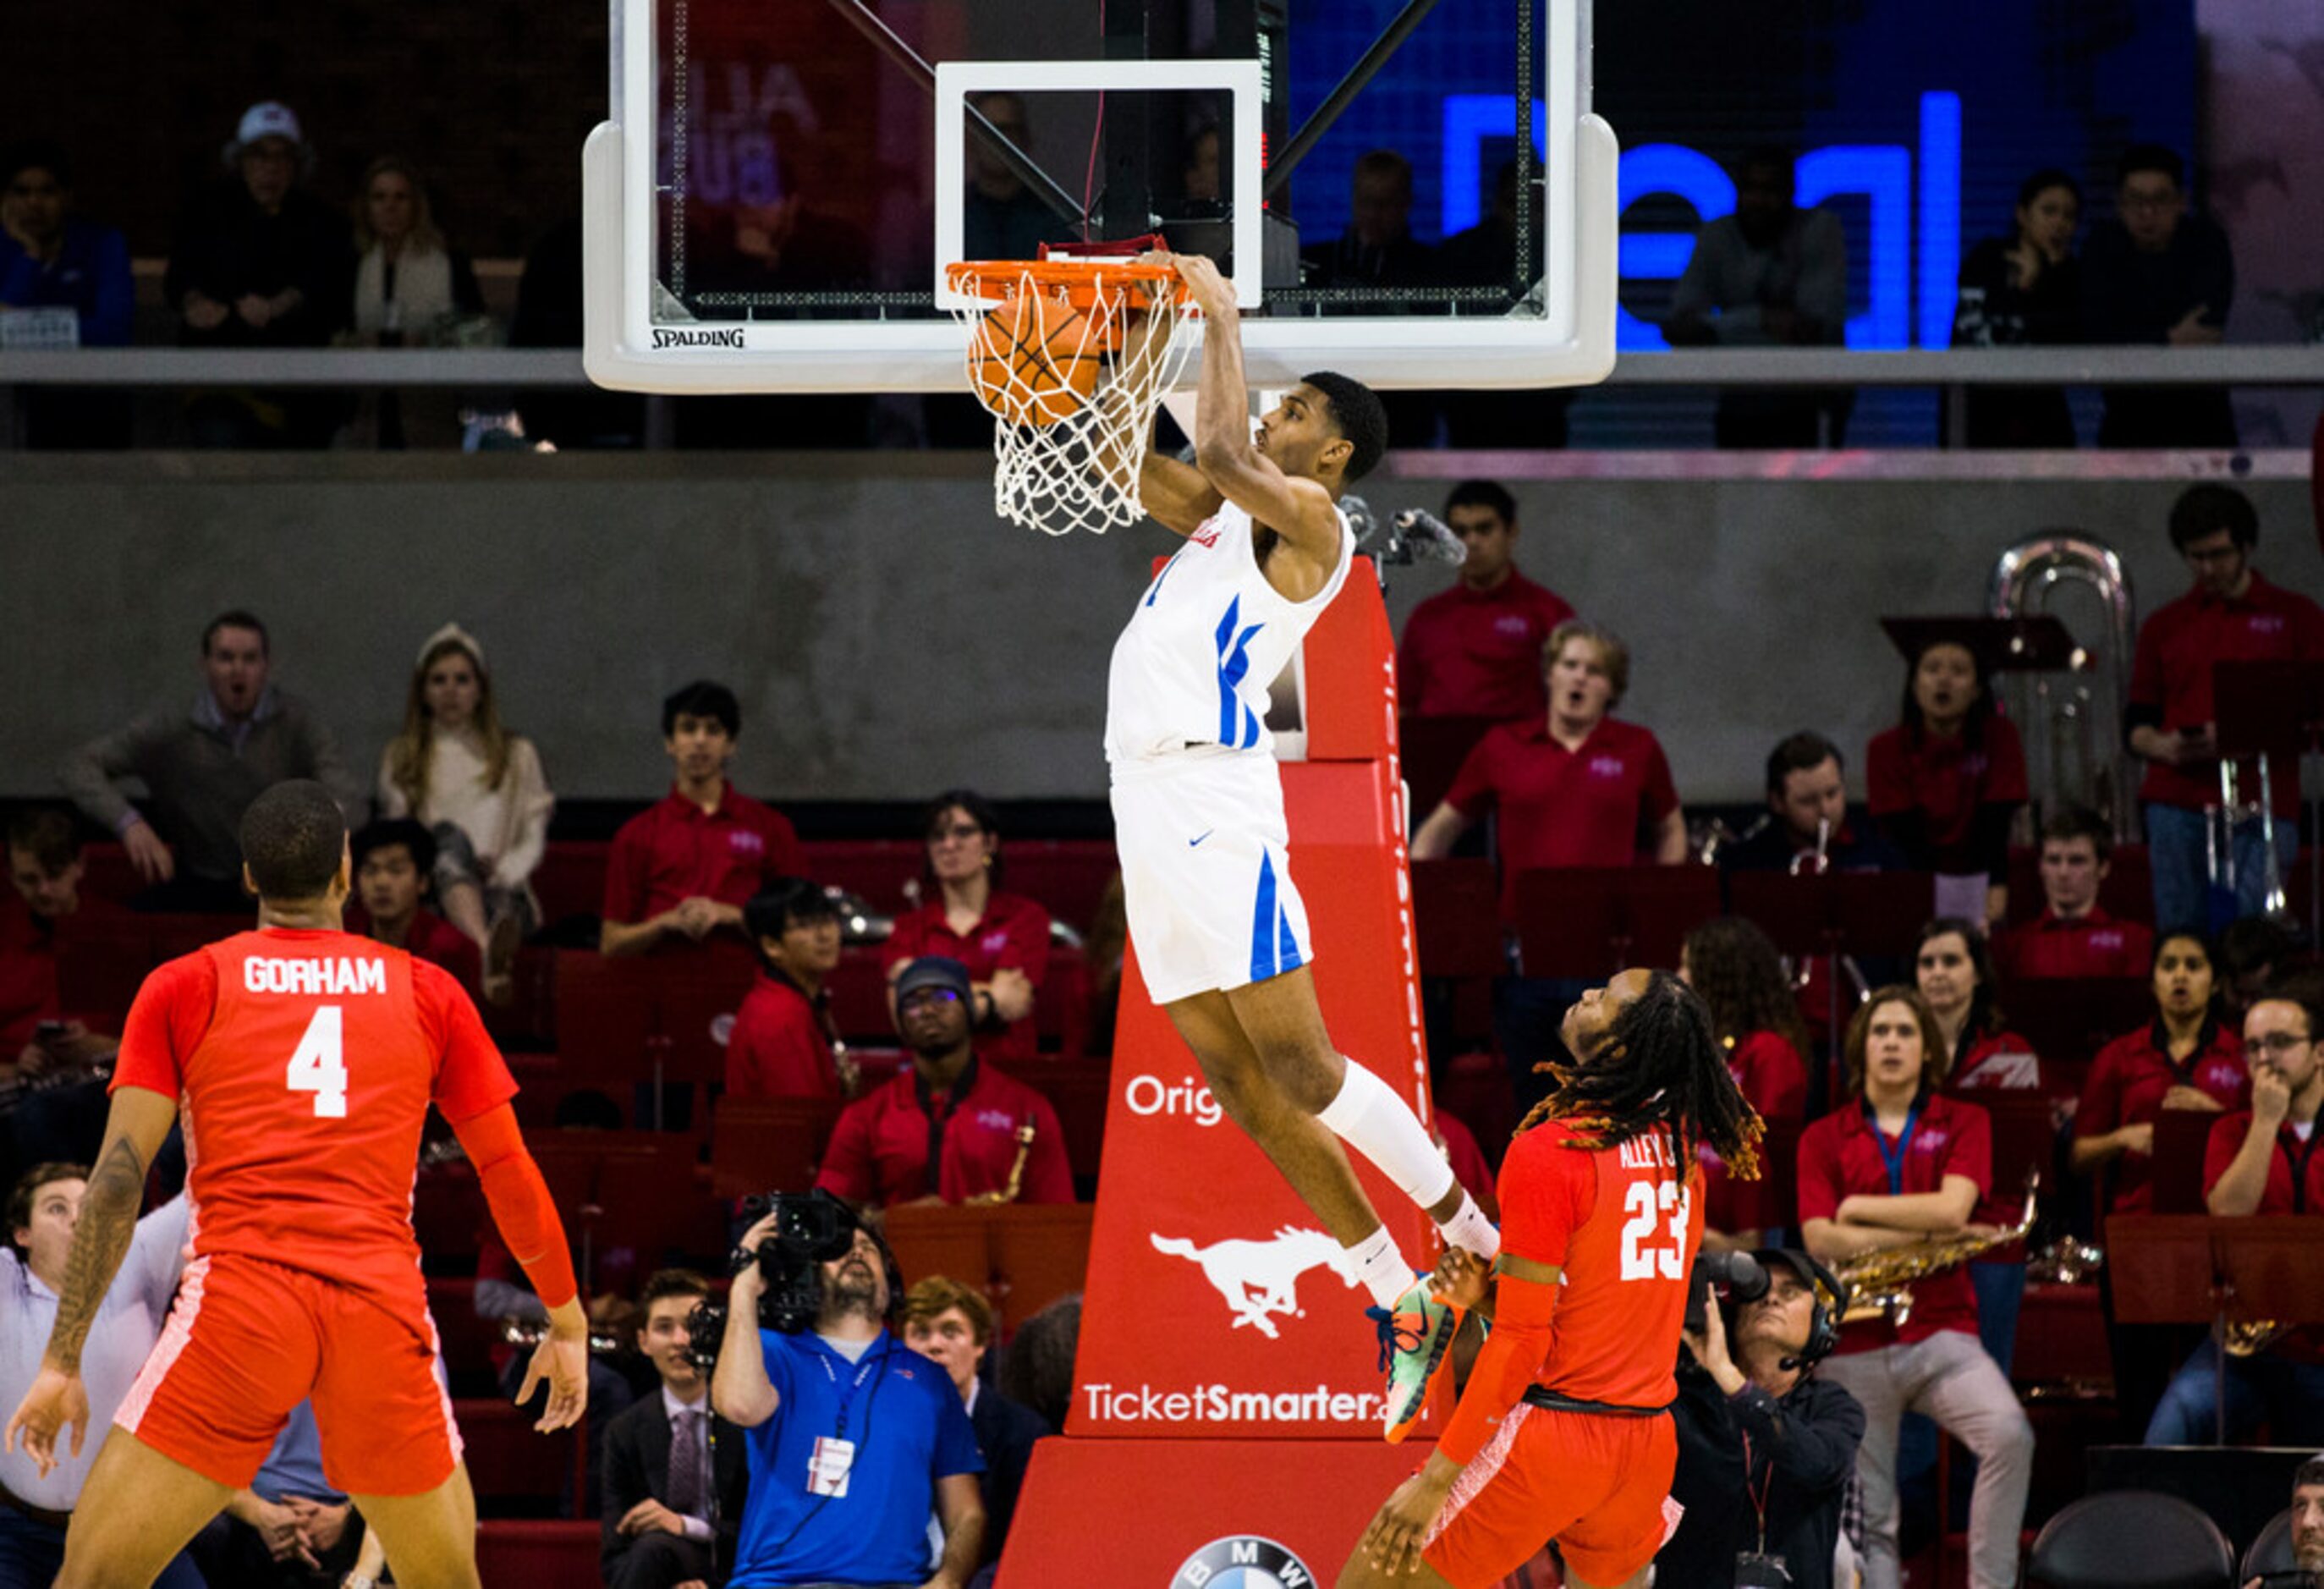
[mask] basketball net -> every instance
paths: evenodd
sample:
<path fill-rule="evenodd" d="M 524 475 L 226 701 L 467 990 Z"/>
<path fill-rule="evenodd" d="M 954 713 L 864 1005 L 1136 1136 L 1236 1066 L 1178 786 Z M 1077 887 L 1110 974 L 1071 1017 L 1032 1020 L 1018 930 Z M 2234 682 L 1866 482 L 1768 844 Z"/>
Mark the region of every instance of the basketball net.
<path fill-rule="evenodd" d="M 952 285 L 979 300 L 953 311 L 965 331 L 969 386 L 994 418 L 995 512 L 1002 519 L 1056 536 L 1131 525 L 1144 515 L 1138 478 L 1162 393 L 1175 384 L 1189 344 L 1179 335 L 1187 319 L 1173 272 L 1125 260 L 1051 258 L 1037 262 L 970 263 L 950 266 Z M 992 331 L 999 327 L 1047 328 L 1053 314 L 1060 331 L 1016 356 L 994 356 Z M 1084 396 L 1057 372 L 1093 367 L 1097 371 L 1093 389 Z"/>

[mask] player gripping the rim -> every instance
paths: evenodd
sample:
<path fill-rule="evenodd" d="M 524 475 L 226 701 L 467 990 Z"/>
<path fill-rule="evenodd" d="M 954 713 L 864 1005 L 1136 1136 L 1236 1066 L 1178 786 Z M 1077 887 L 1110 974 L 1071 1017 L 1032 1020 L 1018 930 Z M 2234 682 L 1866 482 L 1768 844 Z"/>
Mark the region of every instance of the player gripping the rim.
<path fill-rule="evenodd" d="M 1405 1585 L 1481 1589 L 1514 1571 L 1554 1538 L 1575 1589 L 1637 1586 L 1678 1520 L 1668 1494 L 1676 1460 L 1674 1369 L 1703 1215 L 1695 1196 L 1697 1143 L 1707 1142 L 1743 1178 L 1756 1177 L 1762 1123 L 1736 1087 L 1703 1002 L 1671 975 L 1634 968 L 1584 995 L 1565 1015 L 1563 1038 L 1575 1062 L 1554 1067 L 1554 1087 L 1523 1122 L 1502 1168 L 1503 1247 L 1491 1277 L 1459 1251 L 1447 1252 L 1436 1278 L 1444 1293 L 1492 1320 L 1454 1414 L 1424 1467 L 1393 1493 L 1370 1523 L 1338 1581 L 1341 1589 Z"/>
<path fill-rule="evenodd" d="M 1185 541 L 1143 593 L 1111 657 L 1106 744 L 1129 928 L 1149 993 L 1196 1056 L 1212 1091 L 1344 1249 L 1347 1271 L 1370 1291 L 1390 1388 L 1383 1433 L 1399 1440 L 1418 1418 L 1459 1323 L 1458 1310 L 1429 1294 L 1365 1196 L 1341 1143 L 1354 1146 L 1434 1220 L 1448 1246 L 1493 1259 L 1499 1239 L 1403 1099 L 1376 1075 L 1333 1047 L 1316 999 L 1307 919 L 1291 873 L 1281 783 L 1265 720 L 1269 688 L 1347 578 L 1356 542 L 1337 496 L 1377 462 L 1387 443 L 1385 411 L 1372 391 L 1341 374 L 1310 374 L 1252 429 L 1234 292 L 1207 257 L 1146 254 L 1175 268 L 1205 324 L 1194 464 L 1144 450 L 1137 473 L 1145 511 Z M 1134 340 L 1166 329 L 1139 322 L 1129 331 Z M 1148 317 L 1173 313 L 1164 295 Z"/>

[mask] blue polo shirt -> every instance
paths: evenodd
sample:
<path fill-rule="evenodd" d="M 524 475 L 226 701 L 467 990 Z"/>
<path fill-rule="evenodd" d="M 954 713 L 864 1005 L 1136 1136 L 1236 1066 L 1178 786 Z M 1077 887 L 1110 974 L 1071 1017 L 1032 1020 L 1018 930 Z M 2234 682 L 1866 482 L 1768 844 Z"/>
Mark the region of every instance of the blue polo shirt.
<path fill-rule="evenodd" d="M 928 1525 L 940 1477 L 981 1473 L 984 1467 L 963 1401 L 943 1369 L 882 1332 L 853 1363 L 812 1332 L 793 1335 L 761 1331 L 767 1372 L 780 1400 L 775 1416 L 745 1433 L 750 1478 L 732 1589 L 779 1589 L 782 1585 L 919 1584 L 931 1570 Z M 818 1439 L 852 1440 L 855 1451 L 845 1496 L 816 1495 L 808 1489 L 810 1465 Z"/>

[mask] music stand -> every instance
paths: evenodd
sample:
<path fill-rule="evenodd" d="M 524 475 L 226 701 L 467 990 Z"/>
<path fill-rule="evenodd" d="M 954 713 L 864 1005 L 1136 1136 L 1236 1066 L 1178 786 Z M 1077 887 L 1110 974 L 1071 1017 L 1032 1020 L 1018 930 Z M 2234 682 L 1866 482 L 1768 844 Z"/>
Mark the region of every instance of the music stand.
<path fill-rule="evenodd" d="M 2219 661 L 2212 670 L 2215 735 L 2219 748 L 2223 806 L 2227 808 L 2230 834 L 2227 852 L 2232 867 L 2233 801 L 2227 799 L 2238 762 L 2249 758 L 2256 763 L 2270 887 L 2266 908 L 2270 915 L 2286 914 L 2282 872 L 2274 837 L 2273 781 L 2280 760 L 2297 789 L 2301 758 L 2316 744 L 2319 718 L 2324 718 L 2324 663 L 2284 661 Z M 2310 942 L 2318 941 L 2317 895 L 2319 856 L 2311 846 Z"/>
<path fill-rule="evenodd" d="M 2227 1289 L 2218 1264 L 2210 1218 L 2200 1215 L 2108 1215 L 2104 1224 L 2105 1243 L 2110 1268 L 2116 1321 L 2120 1324 L 2207 1324 L 2223 1335 L 2227 1318 Z M 2216 1377 L 2215 1444 L 2225 1445 L 2224 1372 Z"/>

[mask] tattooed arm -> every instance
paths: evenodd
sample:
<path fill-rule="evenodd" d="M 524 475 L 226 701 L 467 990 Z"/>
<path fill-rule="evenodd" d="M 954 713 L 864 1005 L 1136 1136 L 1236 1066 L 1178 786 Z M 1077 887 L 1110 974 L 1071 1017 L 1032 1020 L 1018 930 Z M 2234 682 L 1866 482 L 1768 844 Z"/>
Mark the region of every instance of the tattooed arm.
<path fill-rule="evenodd" d="M 78 1456 L 87 1433 L 89 1409 L 78 1374 L 81 1354 L 92 1325 L 135 1233 L 148 1169 L 176 1116 L 176 1100 L 142 1087 L 124 1085 L 113 1095 L 104 1143 L 88 1180 L 69 1259 L 55 1322 L 40 1372 L 6 1427 L 4 1448 L 14 1451 L 19 1435 L 43 1476 L 55 1465 L 57 1435 L 62 1427 L 73 1429 L 69 1454 Z"/>

